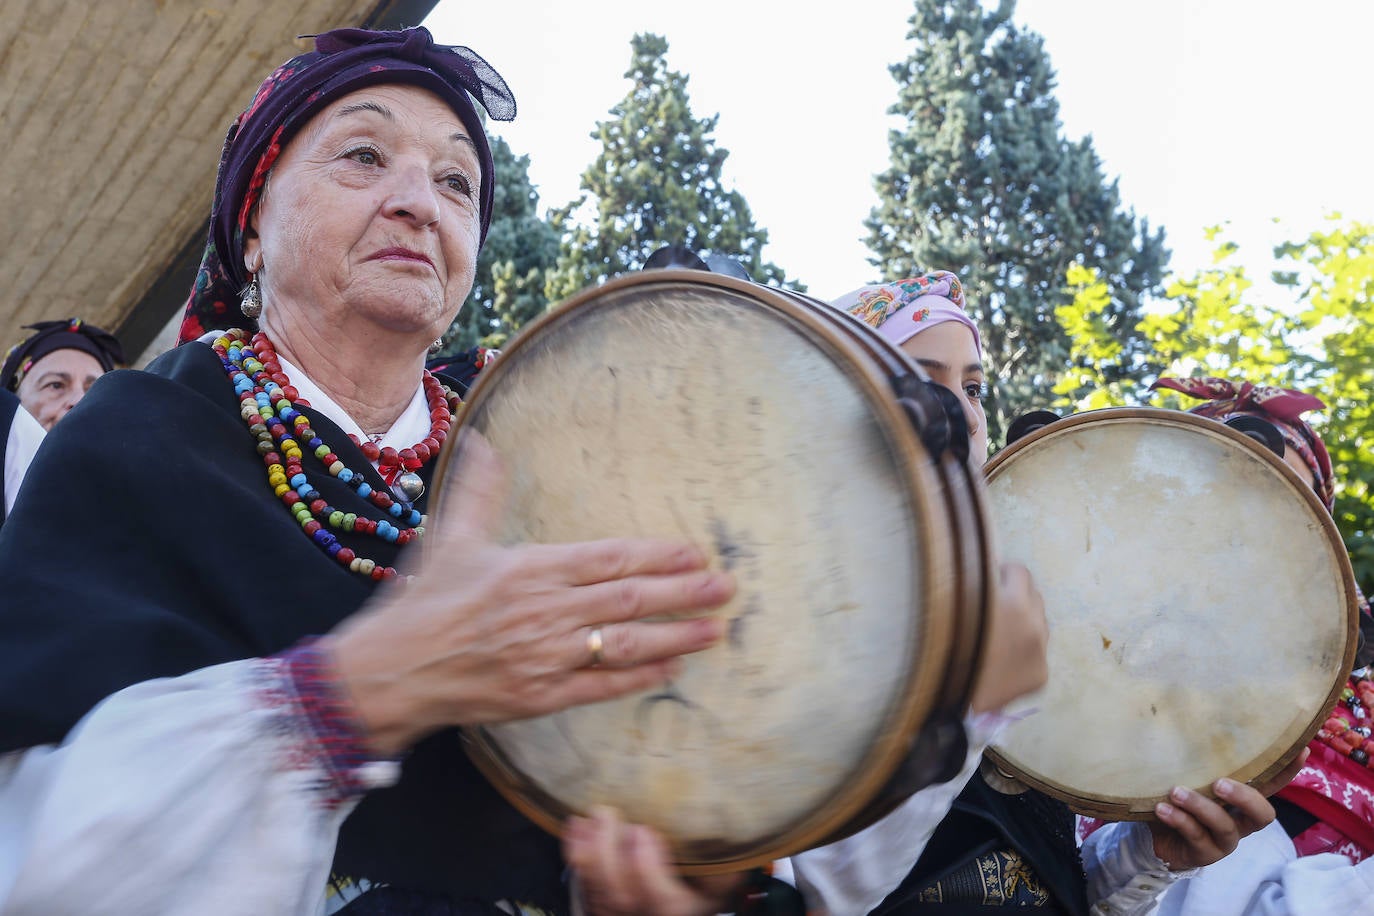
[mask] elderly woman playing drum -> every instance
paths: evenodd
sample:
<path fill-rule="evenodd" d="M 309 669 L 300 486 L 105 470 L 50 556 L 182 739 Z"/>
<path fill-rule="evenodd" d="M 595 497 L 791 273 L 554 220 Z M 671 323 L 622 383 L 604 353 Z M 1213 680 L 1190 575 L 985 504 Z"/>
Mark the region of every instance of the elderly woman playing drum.
<path fill-rule="evenodd" d="M 420 559 L 429 468 L 452 423 L 450 393 L 423 369 L 428 346 L 449 325 L 468 293 L 493 206 L 492 159 L 473 97 L 496 119 L 512 118 L 515 104 L 499 75 L 468 49 L 437 46 L 424 28 L 399 32 L 333 31 L 270 76 L 228 134 L 217 181 L 210 244 L 189 306 L 183 344 L 141 372 L 111 373 L 52 434 L 0 542 L 6 599 L 0 612 L 0 910 L 17 913 L 461 913 L 564 912 L 568 900 L 558 843 L 510 808 L 470 766 L 454 725 L 520 718 L 645 689 L 672 675 L 679 656 L 714 644 L 723 626 L 704 612 L 728 600 L 735 585 L 689 544 L 642 539 L 503 548 L 487 536 L 500 510 L 501 469 L 475 441 L 423 569 L 406 587 L 396 571 Z M 230 306 L 243 287 L 243 316 Z"/>

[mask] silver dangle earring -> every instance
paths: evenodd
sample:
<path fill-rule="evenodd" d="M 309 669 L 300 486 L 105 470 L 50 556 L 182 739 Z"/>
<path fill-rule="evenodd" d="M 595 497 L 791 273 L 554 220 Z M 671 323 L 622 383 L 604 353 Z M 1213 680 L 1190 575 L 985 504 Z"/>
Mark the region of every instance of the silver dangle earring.
<path fill-rule="evenodd" d="M 428 354 L 432 357 L 438 355 L 443 348 L 444 344 L 442 338 L 434 340 L 432 344 L 428 348 Z"/>
<path fill-rule="evenodd" d="M 252 320 L 256 320 L 262 312 L 262 300 L 259 285 L 255 274 L 250 277 L 250 282 L 242 293 L 240 307 L 244 316 Z"/>

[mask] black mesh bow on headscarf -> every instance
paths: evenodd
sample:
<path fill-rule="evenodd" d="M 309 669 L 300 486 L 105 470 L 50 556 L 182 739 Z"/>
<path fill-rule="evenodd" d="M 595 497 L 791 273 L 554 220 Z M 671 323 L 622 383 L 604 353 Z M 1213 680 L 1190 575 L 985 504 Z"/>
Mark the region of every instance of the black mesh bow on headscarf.
<path fill-rule="evenodd" d="M 469 48 L 435 44 L 428 29 L 418 27 L 397 31 L 340 29 L 315 36 L 315 50 L 284 62 L 259 88 L 249 106 L 230 126 L 222 152 L 210 222 L 210 238 L 187 307 L 178 342 L 191 341 L 210 329 L 253 324 L 237 312 L 238 293 L 249 281 L 243 263 L 243 235 L 268 173 L 285 145 L 312 116 L 340 97 L 372 85 L 402 83 L 430 90 L 451 106 L 474 141 L 480 164 L 480 239 L 485 242 L 493 204 L 492 157 L 482 122 L 472 101 L 475 96 L 493 120 L 511 121 L 517 112 L 514 97 L 500 75 Z"/>

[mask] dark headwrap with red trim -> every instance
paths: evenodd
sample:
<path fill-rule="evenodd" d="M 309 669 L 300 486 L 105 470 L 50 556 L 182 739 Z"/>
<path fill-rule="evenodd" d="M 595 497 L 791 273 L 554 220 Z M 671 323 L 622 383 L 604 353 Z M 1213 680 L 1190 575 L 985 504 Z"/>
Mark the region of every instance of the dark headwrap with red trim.
<path fill-rule="evenodd" d="M 1326 404 L 1317 397 L 1296 390 L 1254 385 L 1248 381 L 1237 384 L 1221 378 L 1209 377 L 1187 379 L 1161 378 L 1151 385 L 1152 390 L 1167 388 L 1210 402 L 1192 408 L 1187 412 L 1223 421 L 1241 415 L 1259 417 L 1274 425 L 1286 443 L 1298 452 L 1314 475 L 1317 494 L 1329 512 L 1334 506 L 1334 481 L 1331 462 L 1323 440 L 1301 416 L 1307 411 L 1326 409 Z"/>
<path fill-rule="evenodd" d="M 0 370 L 0 387 L 12 391 L 16 391 L 23 378 L 37 361 L 59 349 L 75 349 L 93 356 L 107 372 L 126 362 L 123 348 L 115 336 L 103 329 L 74 318 L 46 321 L 24 326 L 35 333 L 10 349 Z"/>
<path fill-rule="evenodd" d="M 412 85 L 434 92 L 454 109 L 474 142 L 480 162 L 480 238 L 484 243 L 491 219 L 494 189 L 492 158 L 482 121 L 472 101 L 475 96 L 494 120 L 509 121 L 515 117 L 515 100 L 501 76 L 468 47 L 435 45 L 428 29 L 418 27 L 397 31 L 339 29 L 315 36 L 315 50 L 289 60 L 264 81 L 248 107 L 230 127 L 222 150 L 210 223 L 210 238 L 189 299 L 178 343 L 195 339 L 208 330 L 255 325 L 238 310 L 239 294 L 248 281 L 243 262 L 243 234 L 267 176 L 284 146 L 315 114 L 340 97 L 369 86 L 398 83 Z"/>

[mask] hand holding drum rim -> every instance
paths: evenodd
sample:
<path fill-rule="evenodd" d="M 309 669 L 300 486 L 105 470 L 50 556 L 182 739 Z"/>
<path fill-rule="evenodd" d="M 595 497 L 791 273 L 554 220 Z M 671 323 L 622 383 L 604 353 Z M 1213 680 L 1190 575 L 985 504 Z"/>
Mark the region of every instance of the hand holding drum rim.
<path fill-rule="evenodd" d="M 1176 787 L 1167 799 L 1156 805 L 1155 812 L 1159 820 L 1148 823 L 1156 856 L 1174 871 L 1213 864 L 1233 852 L 1241 839 L 1263 828 L 1275 819 L 1275 811 L 1268 798 L 1290 782 L 1306 762 L 1310 751 L 1305 747 L 1286 767 L 1263 785 L 1252 786 L 1226 778 L 1218 780 L 1211 786 L 1219 801 L 1183 787 Z"/>
<path fill-rule="evenodd" d="M 1014 700 L 1043 687 L 1048 681 L 1048 655 L 1049 630 L 1043 598 L 1028 568 L 1020 563 L 1003 561 L 1000 565 L 998 587 L 989 622 L 990 629 L 970 707 L 974 714 L 998 710 Z"/>
<path fill-rule="evenodd" d="M 665 540 L 615 539 L 581 543 L 502 546 L 494 541 L 506 490 L 505 472 L 496 453 L 480 436 L 468 432 L 460 443 L 457 490 L 444 502 L 423 567 L 407 589 L 393 591 L 343 624 L 329 638 L 336 672 L 377 755 L 393 757 L 438 728 L 527 718 L 648 689 L 669 679 L 678 668 L 677 657 L 713 646 L 725 632 L 724 620 L 704 614 L 731 599 L 736 585 L 728 574 L 707 570 L 707 557 L 693 545 Z M 676 619 L 644 621 L 662 615 Z"/>
<path fill-rule="evenodd" d="M 730 873 L 683 880 L 671 864 L 667 844 L 657 832 L 646 826 L 626 823 L 614 809 L 600 805 L 591 810 L 588 817 L 569 817 L 562 840 L 565 858 L 577 873 L 586 911 L 597 916 L 629 916 L 651 912 L 660 916 L 710 916 L 730 909 L 730 900 L 742 885 L 746 874 Z"/>
<path fill-rule="evenodd" d="M 1155 807 L 1159 821 L 1148 823 L 1156 855 L 1176 871 L 1215 863 L 1235 849 L 1241 838 L 1269 824 L 1276 816 L 1268 797 L 1290 782 L 1307 759 L 1306 749 L 1265 785 L 1254 787 L 1228 779 L 1219 779 L 1212 787 L 1219 801 L 1179 786 Z M 1013 700 L 1044 686 L 1048 679 L 1047 651 L 1049 634 L 1042 597 L 1028 569 L 1020 563 L 1007 562 L 1000 565 L 999 587 L 988 645 L 971 706 L 974 713 L 995 711 Z"/>

